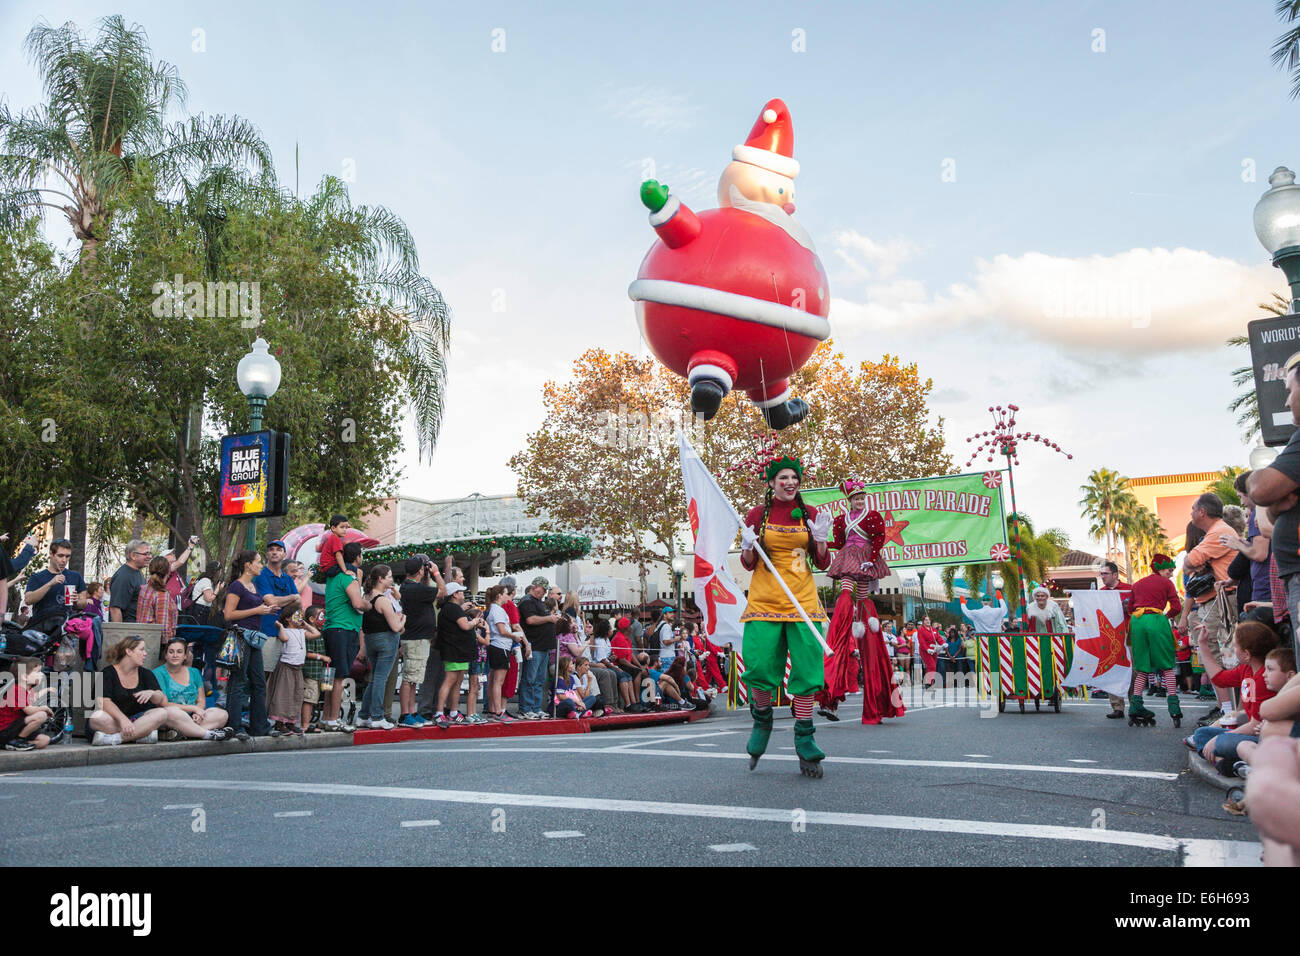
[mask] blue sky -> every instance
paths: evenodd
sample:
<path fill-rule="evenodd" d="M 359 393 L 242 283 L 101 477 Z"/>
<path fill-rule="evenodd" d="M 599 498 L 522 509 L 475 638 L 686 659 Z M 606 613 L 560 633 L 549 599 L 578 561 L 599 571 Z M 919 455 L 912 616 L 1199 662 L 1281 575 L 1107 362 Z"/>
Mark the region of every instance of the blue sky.
<path fill-rule="evenodd" d="M 716 179 L 767 98 L 781 95 L 793 111 L 800 220 L 816 239 L 833 291 L 831 320 L 837 344 L 854 360 L 898 353 L 931 377 L 951 448 L 964 460 L 962 436 L 986 427 L 988 404 L 1018 402 L 1023 425 L 1051 436 L 1076 455 L 1072 462 L 1030 450 L 1016 478 L 1021 505 L 1041 525 L 1059 525 L 1086 546 L 1075 502 L 1088 470 L 1103 465 L 1134 475 L 1209 470 L 1247 458 L 1230 413 L 1230 369 L 1243 361 L 1220 344 L 1257 314 L 1254 304 L 1284 284 L 1251 231 L 1251 212 L 1274 165 L 1300 163 L 1292 129 L 1300 110 L 1267 54 L 1279 32 L 1270 0 L 1240 2 L 666 4 L 131 3 L 6 3 L 0 14 L 0 92 L 15 109 L 38 102 L 38 85 L 20 42 L 37 17 L 83 25 L 114 11 L 147 27 L 155 56 L 176 63 L 190 90 L 189 111 L 236 113 L 256 123 L 271 144 L 282 181 L 292 186 L 294 145 L 299 144 L 301 189 L 354 169 L 353 199 L 392 207 L 414 231 L 425 272 L 445 292 L 455 316 L 449 415 L 432 467 L 405 455 L 403 490 L 425 497 L 514 490 L 506 461 L 541 420 L 539 388 L 584 348 L 641 349 L 626 288 L 652 238 L 635 190 L 648 164 L 697 208 L 712 206 Z M 67 225 L 52 219 L 49 235 L 67 241 Z M 1109 303 L 1101 316 L 1086 304 L 1096 294 Z M 492 51 L 495 29 L 504 30 L 505 52 Z"/>

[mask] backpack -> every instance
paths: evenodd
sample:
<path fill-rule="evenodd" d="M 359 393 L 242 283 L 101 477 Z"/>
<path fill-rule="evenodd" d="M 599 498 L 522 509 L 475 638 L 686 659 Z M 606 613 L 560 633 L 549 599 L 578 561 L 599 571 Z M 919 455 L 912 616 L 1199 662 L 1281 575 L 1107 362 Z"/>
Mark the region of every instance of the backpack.
<path fill-rule="evenodd" d="M 208 626 L 221 628 L 225 629 L 224 606 L 228 587 L 224 584 L 217 592 L 209 610 Z"/>
<path fill-rule="evenodd" d="M 195 604 L 194 593 L 194 585 L 189 585 L 182 593 L 180 601 L 180 610 L 185 611 L 191 608 Z"/>

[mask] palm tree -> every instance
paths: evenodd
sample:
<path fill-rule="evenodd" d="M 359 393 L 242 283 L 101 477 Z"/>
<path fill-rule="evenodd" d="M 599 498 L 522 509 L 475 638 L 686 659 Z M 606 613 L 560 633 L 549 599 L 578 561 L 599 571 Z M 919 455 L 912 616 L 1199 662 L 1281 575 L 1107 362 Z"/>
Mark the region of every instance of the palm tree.
<path fill-rule="evenodd" d="M 1141 576 L 1150 572 L 1150 565 L 1155 553 L 1168 553 L 1171 547 L 1158 515 L 1145 506 L 1140 505 L 1126 528 L 1125 546 L 1129 558 L 1130 580 L 1135 574 Z"/>
<path fill-rule="evenodd" d="M 1116 553 L 1116 542 L 1118 526 L 1118 516 L 1131 509 L 1131 493 L 1127 491 L 1127 477 L 1105 467 L 1091 471 L 1086 485 L 1079 487 L 1084 496 L 1079 502 L 1083 517 L 1091 521 L 1090 534 L 1099 539 L 1105 540 L 1107 547 L 1107 558 Z"/>
<path fill-rule="evenodd" d="M 1007 517 L 1008 540 L 1012 539 L 1014 522 L 1019 521 L 1021 557 L 1026 582 L 1041 582 L 1046 580 L 1048 569 L 1059 562 L 1062 554 L 1069 549 L 1068 536 L 1060 529 L 1049 529 L 1040 535 L 1035 534 L 1031 520 L 1027 515 L 1011 513 Z M 944 567 L 942 578 L 948 600 L 954 599 L 955 578 L 960 571 L 973 598 L 980 598 L 984 584 L 991 584 L 991 575 L 995 572 L 1001 575 L 1003 582 L 1003 593 L 1012 614 L 1018 609 L 1020 597 L 1019 569 L 1014 559 L 1003 562 Z"/>
<path fill-rule="evenodd" d="M 185 106 L 186 88 L 173 65 L 152 60 L 145 31 L 138 24 L 128 28 L 120 15 L 99 20 L 98 36 L 91 44 L 71 21 L 55 29 L 41 20 L 29 31 L 24 48 L 41 76 L 46 100 L 43 105 L 16 113 L 0 102 L 0 229 L 46 208 L 62 212 L 81 244 L 80 261 L 84 269 L 94 262 L 98 245 L 109 229 L 113 198 L 147 166 L 160 189 L 174 188 L 188 172 L 213 163 L 250 163 L 262 169 L 271 166 L 270 152 L 253 126 L 238 117 L 192 117 L 187 121 L 166 122 L 168 111 Z M 80 494 L 71 497 L 72 566 L 83 567 L 87 526 L 86 503 Z"/>
<path fill-rule="evenodd" d="M 1274 65 L 1284 66 L 1292 78 L 1291 98 L 1300 97 L 1300 26 L 1293 26 L 1275 41 L 1271 57 Z M 1285 23 L 1293 23 L 1300 18 L 1300 0 L 1278 0 L 1275 7 L 1275 14 Z"/>
<path fill-rule="evenodd" d="M 1241 505 L 1240 497 L 1236 490 L 1234 483 L 1236 478 L 1246 469 L 1240 466 L 1226 465 L 1220 470 L 1219 477 L 1202 490 L 1216 494 L 1225 505 Z"/>
<path fill-rule="evenodd" d="M 1257 394 L 1254 385 L 1254 366 L 1249 363 L 1232 370 L 1234 387 L 1244 388 L 1228 406 L 1228 410 L 1238 413 L 1237 425 L 1245 429 L 1243 443 L 1250 443 L 1260 431 L 1260 418 Z M 1279 316 L 1287 314 L 1289 308 L 1289 300 L 1275 291 L 1272 301 L 1258 304 L 1260 309 L 1270 314 Z M 1248 348 L 1248 337 L 1244 335 L 1236 335 L 1226 340 L 1226 345 L 1233 348 L 1240 347 Z"/>
<path fill-rule="evenodd" d="M 404 318 L 407 333 L 399 355 L 376 357 L 381 364 L 391 359 L 407 370 L 404 389 L 414 416 L 420 458 L 431 456 L 443 419 L 447 372 L 446 357 L 450 344 L 450 311 L 440 291 L 421 273 L 415 241 L 405 223 L 389 209 L 381 206 L 353 206 L 345 183 L 327 175 L 314 195 L 303 204 L 315 241 L 338 235 L 340 225 L 351 228 L 358 240 L 347 248 L 347 265 L 358 273 L 363 283 L 378 295 L 382 304 Z"/>
<path fill-rule="evenodd" d="M 952 601 L 955 597 L 955 583 L 958 576 L 963 580 L 969 595 L 973 599 L 979 599 L 986 593 L 985 588 L 988 581 L 991 565 L 987 563 L 964 565 L 951 565 L 944 567 L 940 577 L 944 587 L 947 600 Z"/>
<path fill-rule="evenodd" d="M 186 121 L 165 122 L 170 110 L 183 107 L 188 92 L 172 64 L 152 62 L 146 34 L 138 24 L 128 28 L 119 15 L 100 20 L 98 37 L 91 45 L 73 22 L 56 28 L 40 21 L 28 34 L 24 47 L 41 76 L 46 97 L 44 105 L 16 113 L 0 103 L 0 222 L 9 224 L 41 207 L 61 211 L 82 244 L 82 261 L 94 259 L 98 244 L 108 228 L 113 195 L 147 163 L 161 188 L 176 187 L 186 172 L 214 163 L 251 163 L 258 167 L 270 167 L 269 150 L 251 123 L 237 117 L 197 116 Z"/>

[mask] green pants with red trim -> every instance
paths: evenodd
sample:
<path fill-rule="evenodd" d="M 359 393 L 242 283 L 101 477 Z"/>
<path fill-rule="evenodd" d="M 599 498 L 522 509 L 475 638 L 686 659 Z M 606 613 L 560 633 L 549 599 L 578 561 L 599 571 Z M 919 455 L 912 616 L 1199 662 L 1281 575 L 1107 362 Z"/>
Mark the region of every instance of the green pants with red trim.
<path fill-rule="evenodd" d="M 1164 614 L 1148 614 L 1135 615 L 1131 618 L 1129 631 L 1133 672 L 1144 674 L 1160 672 L 1174 668 L 1176 664 L 1176 649 L 1170 622 Z"/>
<path fill-rule="evenodd" d="M 787 692 L 791 696 L 813 695 L 825 686 L 823 649 L 804 622 L 787 622 L 754 620 L 744 624 L 742 652 L 745 666 L 743 681 L 750 690 L 762 690 L 774 695 L 784 682 L 787 653 L 790 659 L 791 669 Z M 821 628 L 824 637 L 825 624 Z"/>

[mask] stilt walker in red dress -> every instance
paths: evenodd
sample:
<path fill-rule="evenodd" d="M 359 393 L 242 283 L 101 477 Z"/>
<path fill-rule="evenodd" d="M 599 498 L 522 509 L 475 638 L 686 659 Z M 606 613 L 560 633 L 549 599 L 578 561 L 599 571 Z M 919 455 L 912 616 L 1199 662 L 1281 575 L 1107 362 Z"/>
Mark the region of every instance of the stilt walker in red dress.
<path fill-rule="evenodd" d="M 870 596 L 878 587 L 878 581 L 890 573 L 880 553 L 885 540 L 885 525 L 879 512 L 867 509 L 864 482 L 850 479 L 841 482 L 840 489 L 849 500 L 848 514 L 837 516 L 833 526 L 833 545 L 837 550 L 827 574 L 838 582 L 841 592 L 836 604 L 827 639 L 835 653 L 826 665 L 826 687 L 816 694 L 822 717 L 838 721 L 837 708 L 847 695 L 858 691 L 858 664 L 862 659 L 864 683 L 863 723 L 878 724 L 883 717 L 903 716 L 901 700 L 894 702 L 893 672 L 881 633 L 877 611 Z"/>

